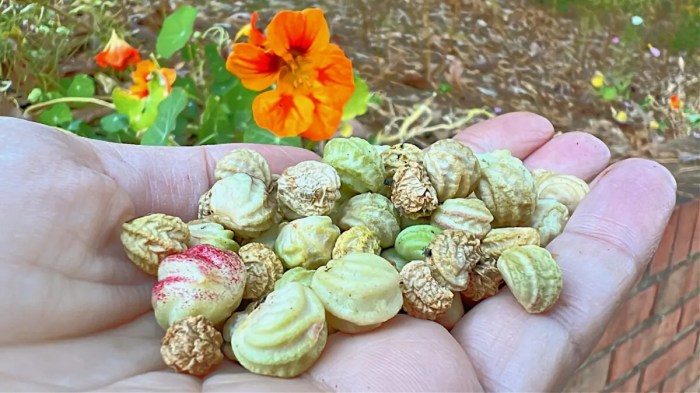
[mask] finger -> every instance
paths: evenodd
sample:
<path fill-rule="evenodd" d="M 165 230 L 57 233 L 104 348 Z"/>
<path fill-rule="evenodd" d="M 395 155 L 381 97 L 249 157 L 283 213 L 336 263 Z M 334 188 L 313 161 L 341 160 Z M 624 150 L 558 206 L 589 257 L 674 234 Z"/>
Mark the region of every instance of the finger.
<path fill-rule="evenodd" d="M 614 165 L 600 175 L 586 198 L 582 201 L 562 234 L 547 247 L 561 266 L 563 277 L 563 292 L 558 302 L 550 312 L 539 315 L 528 315 L 517 303 L 507 290 L 479 304 L 460 321 L 452 332 L 472 360 L 486 390 L 504 391 L 542 391 L 559 390 L 591 351 L 613 313 L 644 269 L 659 242 L 661 234 L 674 206 L 675 196 L 675 182 L 669 172 L 660 165 L 651 161 L 632 159 Z"/>
<path fill-rule="evenodd" d="M 500 149 L 507 149 L 515 156 L 521 159 L 526 157 L 550 139 L 554 131 L 552 124 L 545 118 L 532 113 L 522 112 L 516 112 L 499 116 L 476 124 L 457 134 L 454 138 L 466 144 L 476 153 L 482 153 Z"/>
<path fill-rule="evenodd" d="M 329 392 L 333 390 L 323 386 L 319 386 L 307 373 L 293 379 L 280 378 L 255 374 L 248 371 L 241 366 L 225 359 L 223 363 L 211 374 L 205 380 L 201 390 L 207 392 L 277 392 L 286 392 L 290 393 L 297 392 Z"/>
<path fill-rule="evenodd" d="M 350 335 L 339 333 L 331 335 L 327 345 L 320 359 L 308 372 L 310 377 L 333 390 L 345 392 L 383 391 L 471 391 L 482 391 L 469 360 L 450 334 L 437 323 L 415 319 L 404 315 L 399 315 L 378 329 L 364 334 Z"/>
<path fill-rule="evenodd" d="M 589 133 L 581 132 L 568 132 L 553 138 L 531 154 L 524 160 L 524 164 L 530 169 L 543 168 L 557 173 L 573 175 L 586 180 L 590 180 L 608 165 L 610 157 L 610 152 L 607 146 L 600 140 Z"/>
<path fill-rule="evenodd" d="M 135 205 L 135 216 L 141 216 L 156 212 L 178 216 L 187 221 L 196 217 L 197 203 L 200 196 L 210 188 L 214 181 L 213 173 L 216 160 L 235 148 L 248 148 L 258 151 L 266 158 L 273 172 L 280 173 L 284 168 L 306 160 L 318 160 L 318 156 L 307 150 L 298 148 L 248 144 L 234 144 L 193 147 L 151 147 L 128 145 L 121 145 L 98 141 L 91 141 L 101 157 L 105 170 L 130 196 Z"/>

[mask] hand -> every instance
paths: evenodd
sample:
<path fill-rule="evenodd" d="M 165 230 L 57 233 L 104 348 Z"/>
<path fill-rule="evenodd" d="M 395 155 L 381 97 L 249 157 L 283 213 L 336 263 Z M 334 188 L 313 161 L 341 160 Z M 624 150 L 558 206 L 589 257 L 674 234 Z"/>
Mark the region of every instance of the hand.
<path fill-rule="evenodd" d="M 595 180 L 561 236 L 547 246 L 562 267 L 564 287 L 560 300 L 548 314 L 528 315 L 506 289 L 484 301 L 466 314 L 450 333 L 437 324 L 400 315 L 376 331 L 360 335 L 332 334 L 320 360 L 304 376 L 289 380 L 254 375 L 228 361 L 204 380 L 169 371 L 159 358 L 161 331 L 150 312 L 150 289 L 154 281 L 126 260 L 118 238 L 122 221 L 157 211 L 188 219 L 195 218 L 198 197 L 211 186 L 214 161 L 233 147 L 148 148 L 87 140 L 17 119 L 0 119 L 0 216 L 3 220 L 0 248 L 5 254 L 0 263 L 0 390 L 117 390 L 374 391 L 467 391 L 494 390 L 537 391 L 561 389 L 592 349 L 617 306 L 642 273 L 656 247 L 675 202 L 675 180 L 659 163 L 636 159 L 626 160 L 600 172 L 608 165 L 609 150 L 589 134 L 573 132 L 554 137 L 551 124 L 537 115 L 515 112 L 476 125 L 456 136 L 477 152 L 508 148 L 530 168 L 544 168 Z M 263 154 L 276 172 L 299 161 L 318 158 L 307 150 L 249 145 Z"/>

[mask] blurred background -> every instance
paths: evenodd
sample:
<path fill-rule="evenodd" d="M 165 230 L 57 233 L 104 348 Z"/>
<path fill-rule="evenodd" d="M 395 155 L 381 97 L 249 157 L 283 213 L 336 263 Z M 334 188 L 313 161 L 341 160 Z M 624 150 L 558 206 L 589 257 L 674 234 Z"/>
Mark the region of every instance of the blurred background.
<path fill-rule="evenodd" d="M 339 128 L 338 136 L 360 136 L 380 145 L 408 141 L 425 146 L 438 139 L 447 138 L 466 126 L 508 111 L 532 111 L 550 119 L 559 133 L 578 129 L 596 135 L 609 146 L 614 161 L 629 157 L 647 157 L 667 166 L 679 181 L 678 206 L 651 266 L 597 347 L 566 389 L 573 391 L 700 391 L 699 321 L 700 311 L 700 199 L 700 2 L 694 0 L 459 0 L 218 1 L 116 0 L 14 1 L 0 0 L 0 115 L 29 118 L 82 136 L 124 143 L 143 143 L 144 130 L 133 125 L 114 100 L 114 86 L 129 86 L 129 73 L 98 67 L 94 59 L 109 40 L 113 30 L 142 54 L 178 72 L 174 87 L 183 89 L 188 97 L 159 141 L 170 146 L 236 142 L 278 143 L 318 149 L 300 138 L 279 138 L 256 126 L 250 114 L 250 103 L 255 94 L 245 89 L 224 67 L 235 34 L 249 22 L 253 11 L 259 14 L 258 28 L 263 28 L 276 12 L 284 9 L 323 8 L 331 30 L 331 41 L 339 45 L 354 63 L 357 90 Z M 182 6 L 193 6 L 196 11 L 176 13 Z M 160 39 L 172 45 L 167 51 L 160 48 Z M 170 17 L 172 25 L 167 30 L 163 23 Z"/>

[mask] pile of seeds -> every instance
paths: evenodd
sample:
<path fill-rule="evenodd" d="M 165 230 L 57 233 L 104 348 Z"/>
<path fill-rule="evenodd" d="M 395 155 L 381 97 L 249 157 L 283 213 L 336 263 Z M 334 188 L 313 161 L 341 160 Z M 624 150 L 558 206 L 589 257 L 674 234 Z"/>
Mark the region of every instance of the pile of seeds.
<path fill-rule="evenodd" d="M 151 294 L 156 320 L 166 332 L 160 351 L 164 362 L 179 372 L 205 376 L 226 357 L 255 373 L 289 378 L 305 372 L 320 357 L 330 333 L 360 334 L 377 328 L 402 311 L 413 317 L 437 321 L 449 329 L 463 316 L 464 308 L 496 294 L 505 284 L 527 312 L 540 313 L 552 308 L 562 289 L 561 270 L 545 246 L 561 233 L 569 217 L 588 190 L 588 184 L 576 177 L 540 170 L 530 171 L 506 150 L 479 155 L 455 140 L 442 140 L 423 150 L 413 145 L 375 146 L 360 138 L 333 139 L 326 145 L 322 161 L 304 161 L 274 176 L 263 156 L 249 149 L 235 149 L 218 161 L 215 171 L 216 183 L 199 199 L 198 220 L 187 223 L 175 217 L 155 213 L 124 224 L 121 238 L 128 258 L 146 272 L 159 278 Z"/>

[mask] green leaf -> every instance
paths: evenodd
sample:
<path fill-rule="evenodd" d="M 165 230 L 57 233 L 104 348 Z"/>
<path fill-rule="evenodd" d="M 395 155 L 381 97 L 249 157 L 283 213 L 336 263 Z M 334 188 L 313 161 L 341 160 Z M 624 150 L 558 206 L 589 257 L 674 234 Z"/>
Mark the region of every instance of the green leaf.
<path fill-rule="evenodd" d="M 197 13 L 197 9 L 191 6 L 181 6 L 172 14 L 167 17 L 164 22 L 156 41 L 156 53 L 160 56 L 168 60 L 175 53 L 184 47 L 189 40 L 193 32 L 193 28 Z"/>
<path fill-rule="evenodd" d="M 74 97 L 93 97 L 95 92 L 95 84 L 92 78 L 85 74 L 77 74 L 72 80 L 70 84 L 67 89 L 67 96 Z"/>
<path fill-rule="evenodd" d="M 688 114 L 687 117 L 687 118 L 690 123 L 694 123 L 700 121 L 700 113 L 696 113 L 692 114 Z"/>
<path fill-rule="evenodd" d="M 170 134 L 176 127 L 177 118 L 187 104 L 187 94 L 182 88 L 174 88 L 169 96 L 162 101 L 158 107 L 157 116 L 155 120 L 144 134 L 141 140 L 141 145 L 166 145 Z"/>
<path fill-rule="evenodd" d="M 66 129 L 78 135 L 89 138 L 95 138 L 95 129 L 91 126 L 80 119 L 76 119 L 71 121 L 66 127 Z"/>
<path fill-rule="evenodd" d="M 366 113 L 371 95 L 369 88 L 364 80 L 357 75 L 354 78 L 355 88 L 353 94 L 349 100 L 344 106 L 343 111 L 342 120 L 346 121 L 362 115 Z"/>
<path fill-rule="evenodd" d="M 453 89 L 451 84 L 445 82 L 441 82 L 438 87 L 438 92 L 444 94 L 452 92 Z"/>
<path fill-rule="evenodd" d="M 40 114 L 39 121 L 44 124 L 54 126 L 59 126 L 69 122 L 72 120 L 72 113 L 69 106 L 65 103 L 59 103 L 54 105 Z"/>
<path fill-rule="evenodd" d="M 215 143 L 220 143 L 226 140 L 231 141 L 234 128 L 229 118 L 230 113 L 227 106 L 222 103 L 221 97 L 212 95 L 207 100 L 202 117 L 202 123 L 200 128 L 197 133 L 198 139 L 198 144 Z"/>
<path fill-rule="evenodd" d="M 116 132 L 128 130 L 129 124 L 129 118 L 127 115 L 120 113 L 114 113 L 104 117 L 100 120 L 100 124 L 103 130 L 109 133 L 116 133 Z"/>
<path fill-rule="evenodd" d="M 261 128 L 256 125 L 247 129 L 244 134 L 243 142 L 248 143 L 268 144 L 301 147 L 302 145 L 302 141 L 300 137 L 295 137 L 281 138 L 273 134 L 269 131 Z"/>
<path fill-rule="evenodd" d="M 611 101 L 618 97 L 618 92 L 616 88 L 611 86 L 605 86 L 601 87 L 600 92 L 601 96 L 604 101 Z"/>
<path fill-rule="evenodd" d="M 173 84 L 173 87 L 181 87 L 190 95 L 198 98 L 200 97 L 195 81 L 190 77 L 187 76 L 183 77 L 178 77 Z"/>
<path fill-rule="evenodd" d="M 128 116 L 131 122 L 133 122 L 135 118 L 139 117 L 143 111 L 146 101 L 132 95 L 127 91 L 119 88 L 113 89 L 112 98 L 117 112 Z"/>
<path fill-rule="evenodd" d="M 42 99 L 43 92 L 40 88 L 36 87 L 32 89 L 27 98 L 29 102 L 33 104 L 38 102 Z"/>

